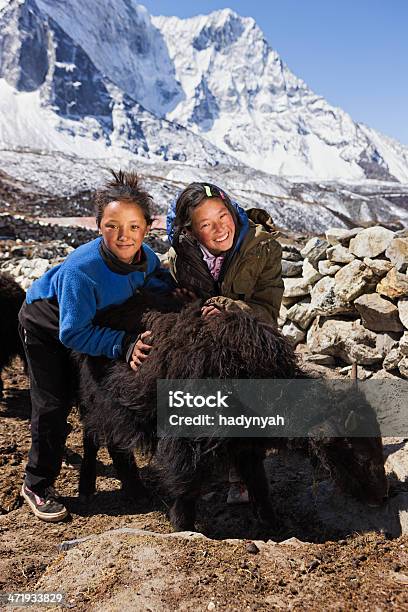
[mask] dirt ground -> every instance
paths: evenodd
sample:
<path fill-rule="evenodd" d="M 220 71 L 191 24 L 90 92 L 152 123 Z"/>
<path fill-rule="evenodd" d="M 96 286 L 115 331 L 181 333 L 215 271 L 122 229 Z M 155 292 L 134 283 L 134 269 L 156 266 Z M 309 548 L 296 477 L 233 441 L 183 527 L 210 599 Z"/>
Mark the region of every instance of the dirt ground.
<path fill-rule="evenodd" d="M 81 427 L 75 411 L 70 418 L 73 429 L 68 439 L 69 463 L 63 467 L 57 486 L 71 513 L 71 519 L 59 524 L 47 524 L 36 519 L 21 502 L 19 492 L 30 439 L 28 382 L 20 363 L 16 361 L 3 375 L 5 390 L 0 406 L 0 592 L 37 590 L 52 586 L 58 576 L 65 576 L 71 608 L 81 610 L 213 610 L 375 610 L 408 610 L 408 536 L 392 539 L 381 533 L 345 534 L 328 531 L 311 517 L 300 517 L 290 513 L 291 490 L 303 481 L 301 459 L 296 482 L 286 481 L 278 475 L 271 485 L 278 513 L 283 519 L 270 533 L 260 529 L 247 506 L 226 506 L 225 501 L 227 489 L 226 473 L 221 472 L 205 485 L 198 509 L 197 529 L 210 539 L 153 538 L 151 534 L 122 534 L 118 551 L 108 565 L 109 570 L 95 587 L 84 588 L 80 580 L 84 575 L 77 559 L 79 547 L 88 569 L 93 562 L 94 572 L 103 565 L 106 555 L 94 558 L 96 546 L 88 541 L 66 552 L 60 552 L 59 545 L 63 542 L 126 527 L 164 534 L 172 532 L 166 516 L 166 502 L 153 492 L 149 498 L 136 501 L 122 498 L 108 455 L 103 451 L 99 455 L 97 494 L 90 506 L 83 508 L 77 500 L 78 469 L 81 453 Z M 149 586 L 149 598 L 141 597 L 141 578 L 136 584 L 129 569 L 130 559 L 144 566 L 139 552 L 152 549 L 161 563 L 143 579 L 146 589 L 155 574 L 154 586 Z M 265 549 L 259 544 L 259 551 L 249 544 L 254 540 L 268 542 Z M 73 570 L 75 587 L 67 581 Z M 105 603 L 114 596 L 118 597 L 114 605 Z M 227 538 L 238 538 L 237 542 L 226 542 Z M 148 475 L 148 465 L 141 470 Z M 290 537 L 298 539 L 284 543 Z"/>

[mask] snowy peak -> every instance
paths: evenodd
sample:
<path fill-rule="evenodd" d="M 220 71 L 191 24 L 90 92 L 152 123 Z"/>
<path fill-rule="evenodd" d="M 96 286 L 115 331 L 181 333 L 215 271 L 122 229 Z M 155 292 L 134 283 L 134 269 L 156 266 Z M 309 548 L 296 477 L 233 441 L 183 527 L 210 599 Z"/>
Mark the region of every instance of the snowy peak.
<path fill-rule="evenodd" d="M 180 82 L 185 95 L 167 115 L 170 120 L 176 120 L 196 132 L 202 134 L 219 147 L 247 164 L 270 173 L 325 179 L 340 178 L 360 179 L 365 177 L 408 181 L 408 149 L 401 147 L 402 160 L 396 161 L 395 151 L 378 135 L 381 147 L 342 110 L 331 106 L 291 72 L 274 49 L 270 47 L 260 29 L 252 18 L 244 18 L 227 9 L 183 20 L 172 17 L 153 17 L 152 22 L 163 33 Z"/>
<path fill-rule="evenodd" d="M 193 39 L 192 45 L 198 52 L 211 47 L 215 52 L 226 54 L 230 46 L 240 38 L 245 28 L 243 20 L 235 13 L 229 9 L 223 9 L 223 10 L 212 13 L 212 19 L 198 18 L 198 21 L 203 21 L 204 25 Z M 190 19 L 189 22 L 192 23 L 194 19 Z"/>
<path fill-rule="evenodd" d="M 156 117 L 104 75 L 85 51 L 51 16 L 40 9 L 38 0 L 12 0 L 0 15 L 0 27 L 3 34 L 0 54 L 0 142 L 9 146 L 29 146 L 33 148 L 63 150 L 70 153 L 100 157 L 135 154 L 146 159 L 187 161 L 211 165 L 221 162 L 238 163 L 207 141 L 178 125 Z"/>
<path fill-rule="evenodd" d="M 19 92 L 29 92 L 39 90 L 43 104 L 50 105 L 57 114 L 72 118 L 81 118 L 85 115 L 110 116 L 110 97 L 102 77 L 84 51 L 53 20 L 42 13 L 35 0 L 13 0 L 0 17 L 0 25 L 3 35 L 3 44 L 0 50 L 0 75 Z"/>
<path fill-rule="evenodd" d="M 101 73 L 105 75 L 120 88 L 150 111 L 159 116 L 163 116 L 181 100 L 183 96 L 181 88 L 175 77 L 174 67 L 169 57 L 167 48 L 162 35 L 153 24 L 146 9 L 132 0 L 99 0 L 92 2 L 80 0 L 38 0 L 39 7 L 57 22 L 69 36 L 81 46 Z"/>
<path fill-rule="evenodd" d="M 42 16 L 34 0 L 14 0 L 5 7 L 0 17 L 0 30 L 2 34 L 0 41 L 0 77 L 5 77 L 8 83 L 18 91 L 27 92 L 34 91 L 44 83 L 49 68 L 48 57 L 48 47 L 47 30 Z"/>

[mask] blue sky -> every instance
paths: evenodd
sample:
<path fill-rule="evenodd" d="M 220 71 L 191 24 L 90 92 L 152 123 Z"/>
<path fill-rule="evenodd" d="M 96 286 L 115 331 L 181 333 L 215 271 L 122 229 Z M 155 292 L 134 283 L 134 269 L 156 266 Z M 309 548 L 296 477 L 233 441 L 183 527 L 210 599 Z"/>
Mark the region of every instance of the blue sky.
<path fill-rule="evenodd" d="M 148 0 L 142 2 L 152 15 L 172 15 L 187 17 L 229 7 L 244 16 L 252 16 L 263 31 L 267 40 L 295 74 L 301 78 L 317 93 L 325 97 L 330 104 L 340 107 L 351 115 L 354 120 L 362 122 L 408 145 L 408 0 L 178 0 Z"/>

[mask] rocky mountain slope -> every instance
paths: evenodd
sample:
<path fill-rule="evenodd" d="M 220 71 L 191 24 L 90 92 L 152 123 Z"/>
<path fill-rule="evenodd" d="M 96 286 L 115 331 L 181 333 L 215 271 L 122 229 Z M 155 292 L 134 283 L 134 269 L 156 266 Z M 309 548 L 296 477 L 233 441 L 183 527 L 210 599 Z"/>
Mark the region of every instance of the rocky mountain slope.
<path fill-rule="evenodd" d="M 270 45 L 253 19 L 241 17 L 228 9 L 189 19 L 153 17 L 133 0 L 117 0 L 113 9 L 110 0 L 87 3 L 77 0 L 4 0 L 0 5 L 0 111 L 0 143 L 67 152 L 96 157 L 105 157 L 111 154 L 149 159 L 175 160 L 197 165 L 241 164 L 273 174 L 311 179 L 331 179 L 408 181 L 408 148 L 356 122 L 341 109 L 332 106 L 290 71 L 278 54 Z"/>
<path fill-rule="evenodd" d="M 177 124 L 157 117 L 105 75 L 96 65 L 80 44 L 74 39 L 50 16 L 41 10 L 36 0 L 11 0 L 0 13 L 0 143 L 11 147 L 25 146 L 35 149 L 64 151 L 66 153 L 92 157 L 109 157 L 116 154 L 124 157 L 182 161 L 209 166 L 219 162 L 235 163 L 228 155 L 216 149 L 211 143 Z"/>

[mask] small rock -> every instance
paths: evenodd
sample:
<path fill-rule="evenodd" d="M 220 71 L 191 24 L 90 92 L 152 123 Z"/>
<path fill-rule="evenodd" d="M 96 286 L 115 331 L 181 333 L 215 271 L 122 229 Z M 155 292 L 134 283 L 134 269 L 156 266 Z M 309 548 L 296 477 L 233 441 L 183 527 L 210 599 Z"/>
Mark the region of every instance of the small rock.
<path fill-rule="evenodd" d="M 253 554 L 257 554 L 259 553 L 259 549 L 254 542 L 251 542 L 247 543 L 245 548 L 246 550 L 246 552 Z"/>
<path fill-rule="evenodd" d="M 326 253 L 327 259 L 331 261 L 331 262 L 344 264 L 349 263 L 355 259 L 355 256 L 345 247 L 339 244 L 338 245 L 328 248 Z"/>
<path fill-rule="evenodd" d="M 383 363 L 383 367 L 386 371 L 390 371 L 396 369 L 402 357 L 401 353 L 400 352 L 397 348 L 394 348 L 388 353 L 384 359 Z"/>
<path fill-rule="evenodd" d="M 305 332 L 298 327 L 295 323 L 291 322 L 285 324 L 282 329 L 282 334 L 291 342 L 294 347 L 305 339 Z"/>
<path fill-rule="evenodd" d="M 302 261 L 288 261 L 282 258 L 282 277 L 297 277 L 302 275 L 302 269 L 303 265 Z"/>
<path fill-rule="evenodd" d="M 304 280 L 307 284 L 312 285 L 322 278 L 322 274 L 313 267 L 308 258 L 306 258 L 303 262 L 302 272 L 302 276 Z"/>
<path fill-rule="evenodd" d="M 215 603 L 211 601 L 211 603 L 210 601 L 207 607 L 207 610 L 211 611 L 216 609 L 216 605 Z"/>
<path fill-rule="evenodd" d="M 376 336 L 376 340 L 375 345 L 377 349 L 385 356 L 394 348 L 398 348 L 399 342 L 399 334 L 393 333 L 378 333 Z"/>
<path fill-rule="evenodd" d="M 308 573 L 310 573 L 316 569 L 320 564 L 319 560 L 315 559 L 315 560 L 311 562 L 307 569 Z"/>
<path fill-rule="evenodd" d="M 361 366 L 359 365 L 357 368 L 357 376 L 358 380 L 366 380 L 372 376 L 373 372 L 369 370 L 367 370 Z M 352 375 L 352 370 L 353 366 L 349 365 L 340 369 L 339 372 L 340 374 L 349 376 L 350 378 Z"/>
<path fill-rule="evenodd" d="M 333 264 L 331 261 L 327 260 L 322 260 L 318 262 L 318 268 L 319 272 L 323 275 L 334 276 L 337 271 L 340 270 L 341 266 L 336 264 Z"/>
<path fill-rule="evenodd" d="M 388 260 L 380 259 L 372 259 L 368 257 L 363 258 L 363 262 L 373 271 L 374 275 L 380 279 L 384 276 L 390 271 L 393 266 Z"/>
<path fill-rule="evenodd" d="M 381 369 L 374 373 L 371 379 L 372 380 L 390 379 L 397 380 L 401 380 L 400 377 L 395 375 L 390 372 L 385 370 L 386 369 Z"/>
<path fill-rule="evenodd" d="M 408 297 L 408 276 L 398 272 L 393 267 L 382 280 L 378 284 L 376 290 L 380 295 L 383 295 L 392 299 L 404 297 Z"/>
<path fill-rule="evenodd" d="M 325 255 L 327 249 L 329 245 L 328 242 L 317 237 L 313 237 L 307 242 L 305 246 L 300 252 L 303 258 L 308 258 L 312 265 L 317 264 L 318 261 L 326 258 Z"/>
<path fill-rule="evenodd" d="M 315 315 L 309 304 L 302 301 L 293 305 L 287 312 L 287 319 L 295 323 L 302 329 L 305 330 L 308 328 Z"/>
<path fill-rule="evenodd" d="M 408 331 L 405 331 L 399 342 L 399 348 L 402 355 L 407 356 L 408 354 Z"/>
<path fill-rule="evenodd" d="M 305 359 L 308 362 L 314 363 L 318 365 L 329 366 L 331 366 L 335 364 L 335 360 L 333 356 L 321 354 L 312 354 L 306 356 Z"/>
<path fill-rule="evenodd" d="M 284 288 L 284 294 L 283 294 L 285 298 L 296 297 L 302 297 L 309 294 L 309 290 L 308 283 L 303 280 L 305 279 L 299 278 L 283 278 Z"/>
<path fill-rule="evenodd" d="M 302 260 L 303 259 L 299 251 L 295 252 L 290 252 L 285 249 L 285 250 L 282 251 L 282 259 L 292 262 L 297 262 Z"/>

